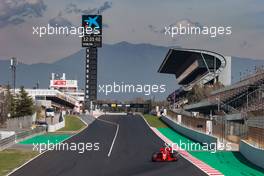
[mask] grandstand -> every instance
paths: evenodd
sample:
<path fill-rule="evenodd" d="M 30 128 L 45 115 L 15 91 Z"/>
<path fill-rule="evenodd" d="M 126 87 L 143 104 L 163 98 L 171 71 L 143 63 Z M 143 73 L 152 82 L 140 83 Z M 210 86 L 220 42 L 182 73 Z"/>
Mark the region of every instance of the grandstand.
<path fill-rule="evenodd" d="M 171 105 L 171 109 L 170 113 L 173 118 L 173 113 L 182 115 L 183 117 L 182 121 L 184 125 L 203 132 L 206 131 L 204 127 L 207 120 L 212 120 L 213 122 L 212 134 L 223 140 L 227 140 L 237 143 L 242 139 L 246 139 L 258 147 L 264 147 L 264 76 L 264 69 L 256 69 L 254 73 L 236 83 L 231 85 L 231 57 L 225 57 L 217 53 L 205 50 L 187 49 L 170 49 L 160 67 L 158 71 L 161 73 L 174 74 L 177 82 L 181 87 L 169 95 L 167 99 Z M 197 96 L 190 92 L 198 86 L 202 89 L 208 88 L 208 85 L 218 89 L 214 89 L 204 97 L 198 101 L 190 101 L 191 96 Z M 187 114 L 188 111 L 190 114 L 199 112 L 199 116 L 193 117 Z M 216 82 L 224 86 L 221 88 L 215 86 Z"/>
<path fill-rule="evenodd" d="M 170 49 L 167 54 L 158 71 L 159 73 L 174 74 L 177 82 L 181 87 L 169 95 L 167 99 L 171 104 L 174 104 L 174 107 L 179 107 L 187 103 L 188 101 L 185 96 L 195 85 L 205 85 L 212 84 L 219 81 L 224 85 L 231 85 L 231 57 L 225 57 L 217 53 L 205 50 L 193 49 L 188 49 L 176 48 L 174 49 Z"/>
<path fill-rule="evenodd" d="M 238 82 L 234 84 L 212 92 L 208 99 L 202 101 L 207 101 L 212 106 L 216 106 L 220 103 L 222 110 L 226 113 L 237 113 L 241 112 L 246 113 L 251 111 L 255 111 L 261 109 L 263 109 L 263 105 L 264 75 L 264 70 L 258 70 L 258 71 L 247 78 Z M 193 109 L 191 107 L 198 107 L 193 104 L 185 107 L 189 110 Z M 198 110 L 197 108 L 195 109 Z"/>
<path fill-rule="evenodd" d="M 179 48 L 175 49 L 170 49 L 165 58 L 158 71 L 160 73 L 174 74 L 176 77 L 177 83 L 182 86 L 182 88 L 186 91 L 190 90 L 195 85 L 199 84 L 203 85 L 205 84 L 209 84 L 218 80 L 222 82 L 225 85 L 229 85 L 231 82 L 231 71 L 227 64 L 231 59 L 223 56 L 217 53 L 205 50 L 191 49 L 186 49 Z"/>

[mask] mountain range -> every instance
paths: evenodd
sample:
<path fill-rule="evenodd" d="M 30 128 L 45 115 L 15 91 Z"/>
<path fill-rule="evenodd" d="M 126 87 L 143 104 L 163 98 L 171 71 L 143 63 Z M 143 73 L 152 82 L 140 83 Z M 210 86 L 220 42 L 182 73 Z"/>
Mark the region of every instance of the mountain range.
<path fill-rule="evenodd" d="M 161 100 L 167 97 L 174 89 L 178 88 L 174 75 L 162 74 L 158 73 L 157 71 L 165 56 L 169 48 L 170 47 L 165 47 L 148 44 L 133 44 L 125 42 L 121 42 L 116 44 L 104 44 L 103 47 L 98 49 L 98 84 L 102 85 L 109 84 L 113 84 L 114 80 L 116 83 L 133 84 L 144 84 L 150 85 L 155 84 L 159 85 L 163 84 L 166 85 L 166 92 L 153 94 L 145 97 L 146 98 L 153 98 Z M 48 64 L 49 63 L 27 64 L 19 63 L 17 67 L 17 87 L 22 85 L 29 89 L 35 86 L 38 81 L 41 88 L 48 88 L 51 75 L 51 73 L 66 73 L 66 79 L 77 79 L 79 82 L 79 88 L 84 88 L 85 68 L 85 50 L 82 49 L 71 55 Z M 259 60 L 247 58 L 241 58 L 232 56 L 232 82 L 237 82 L 240 78 L 240 74 L 243 73 L 250 72 L 247 70 L 253 70 L 255 66 L 262 65 L 264 64 L 264 60 Z M 6 60 L 0 60 L 0 84 L 5 85 L 12 82 L 11 73 L 9 67 L 10 61 Z M 143 94 L 133 93 L 125 94 L 125 93 L 105 95 L 99 92 L 98 97 L 100 99 L 112 99 L 123 100 L 143 96 Z"/>

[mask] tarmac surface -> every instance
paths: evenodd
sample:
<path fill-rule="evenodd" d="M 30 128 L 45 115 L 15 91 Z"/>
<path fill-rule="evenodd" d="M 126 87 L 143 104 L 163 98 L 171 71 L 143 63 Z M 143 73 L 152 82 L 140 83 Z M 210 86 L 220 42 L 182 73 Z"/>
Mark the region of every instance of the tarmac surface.
<path fill-rule="evenodd" d="M 116 176 L 120 175 L 128 176 L 132 175 L 143 176 L 152 176 L 189 175 L 193 175 L 197 176 L 206 174 L 193 165 L 188 161 L 181 157 L 177 162 L 152 162 L 151 159 L 152 153 L 157 151 L 164 145 L 163 141 L 159 138 L 154 133 L 140 116 L 126 115 L 108 115 L 104 116 L 101 116 L 80 133 L 67 140 L 66 143 L 70 144 L 74 143 L 78 144 L 83 143 L 99 143 L 99 150 L 86 151 L 83 153 L 78 153 L 78 151 L 48 151 L 11 174 L 13 176 L 25 175 L 26 176 L 68 176 L 89 175 L 93 176 L 102 175 L 106 176 L 111 175 Z M 96 149 L 94 145 L 92 149 Z"/>

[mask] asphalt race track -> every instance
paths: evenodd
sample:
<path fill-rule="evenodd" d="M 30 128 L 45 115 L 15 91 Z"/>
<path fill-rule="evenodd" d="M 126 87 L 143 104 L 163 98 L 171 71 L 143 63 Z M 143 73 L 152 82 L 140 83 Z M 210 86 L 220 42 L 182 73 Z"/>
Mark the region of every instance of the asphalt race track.
<path fill-rule="evenodd" d="M 133 175 L 144 176 L 159 176 L 194 175 L 196 176 L 207 175 L 197 168 L 185 159 L 181 158 L 176 162 L 169 162 L 163 163 L 151 162 L 151 157 L 152 153 L 159 150 L 159 148 L 163 146 L 163 141 L 156 136 L 140 116 L 125 116 L 114 115 L 110 116 L 102 116 L 96 120 L 87 128 L 67 141 L 68 142 L 99 142 L 100 151 L 87 151 L 83 154 L 79 154 L 75 151 L 49 151 L 29 163 L 12 174 L 12 176 L 16 176 L 20 175 L 27 176 L 77 176 L 81 175 L 92 176 L 100 175 L 125 176 Z M 114 144 L 113 142 L 117 129 L 117 125 L 112 124 L 102 120 L 110 121 L 119 124 L 119 129 Z M 113 143 L 111 154 L 108 156 L 112 143 Z"/>

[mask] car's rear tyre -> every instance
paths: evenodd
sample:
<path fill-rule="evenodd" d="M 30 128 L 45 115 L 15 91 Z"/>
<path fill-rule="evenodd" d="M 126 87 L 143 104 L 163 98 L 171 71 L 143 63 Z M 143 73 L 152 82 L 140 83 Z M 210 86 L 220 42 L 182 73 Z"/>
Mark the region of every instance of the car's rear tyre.
<path fill-rule="evenodd" d="M 152 162 L 156 162 L 156 161 L 158 154 L 157 153 L 153 153 L 152 156 Z"/>
<path fill-rule="evenodd" d="M 177 161 L 178 159 L 178 154 L 176 153 L 172 153 L 172 157 L 176 159 Z"/>

